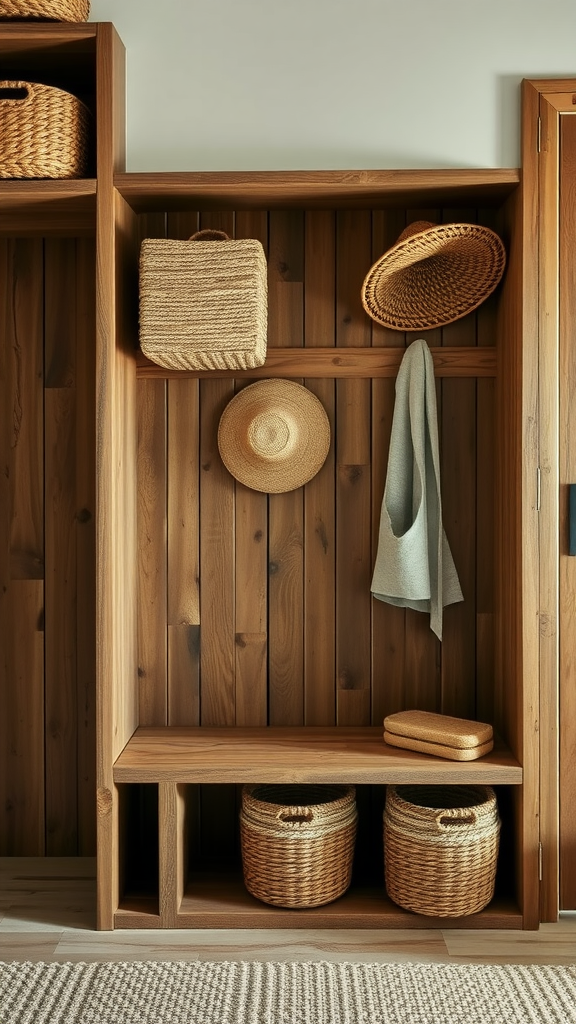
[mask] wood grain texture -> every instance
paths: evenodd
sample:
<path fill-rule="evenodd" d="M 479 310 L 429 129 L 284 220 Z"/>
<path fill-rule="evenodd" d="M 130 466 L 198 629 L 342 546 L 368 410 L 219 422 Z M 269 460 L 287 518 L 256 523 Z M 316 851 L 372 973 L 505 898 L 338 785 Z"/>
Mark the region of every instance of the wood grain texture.
<path fill-rule="evenodd" d="M 138 447 L 137 463 L 138 483 L 138 660 L 139 690 L 139 720 L 141 724 L 160 725 L 167 723 L 167 640 L 166 617 L 167 569 L 166 507 L 167 465 L 166 442 L 166 383 L 162 380 L 139 382 L 137 393 Z"/>
<path fill-rule="evenodd" d="M 525 768 L 523 803 L 516 801 L 517 828 L 516 875 L 527 928 L 537 920 L 539 911 L 538 854 L 539 791 L 538 782 L 539 742 L 539 636 L 533 625 L 538 621 L 539 554 L 538 535 L 539 524 L 534 493 L 534 481 L 538 464 L 538 366 L 536 269 L 537 265 L 536 217 L 533 191 L 523 189 L 508 201 L 502 211 L 502 231 L 508 240 L 508 270 L 503 281 L 498 310 L 498 341 L 501 357 L 501 370 L 497 412 L 498 445 L 497 486 L 497 602 L 500 609 L 495 639 L 496 694 L 502 693 L 502 712 L 504 733 L 513 750 L 520 752 Z"/>
<path fill-rule="evenodd" d="M 235 653 L 234 620 L 235 584 L 233 572 L 234 532 L 234 480 L 222 464 L 217 445 L 217 428 L 222 412 L 234 393 L 231 381 L 202 381 L 201 390 L 200 461 L 200 528 L 201 532 L 200 563 L 201 634 L 200 651 L 200 695 L 201 721 L 203 725 L 232 725 L 235 720 Z"/>
<path fill-rule="evenodd" d="M 112 25 L 99 25 L 97 36 L 96 59 L 97 161 L 98 189 L 96 231 L 96 481 L 96 551 L 97 821 L 98 879 L 97 920 L 99 928 L 112 928 L 120 894 L 119 861 L 119 801 L 110 766 L 134 730 L 138 717 L 136 585 L 137 547 L 137 451 L 136 384 L 134 362 L 136 322 L 126 283 L 134 280 L 138 240 L 137 222 L 128 206 L 113 188 L 113 170 L 123 171 L 124 125 L 124 51 Z"/>
<path fill-rule="evenodd" d="M 199 724 L 199 642 L 200 638 L 199 545 L 199 449 L 193 439 L 198 436 L 199 414 L 199 385 L 193 381 L 171 381 L 168 386 L 168 476 L 167 489 L 168 571 L 167 587 L 168 657 L 168 715 L 169 725 Z"/>
<path fill-rule="evenodd" d="M 493 751 L 475 762 L 455 762 L 384 745 L 381 727 L 353 727 L 338 726 L 330 728 L 302 727 L 167 729 L 139 728 L 115 763 L 114 776 L 117 782 L 162 781 L 226 783 L 260 782 L 264 771 L 266 780 L 283 783 L 306 782 L 349 782 L 382 784 L 399 781 L 423 783 L 441 779 L 447 784 L 470 782 L 518 786 L 522 780 L 522 769 L 507 749 L 497 740 Z"/>
<path fill-rule="evenodd" d="M 2 625 L 2 655 L 0 659 L 0 691 L 2 695 L 3 713 L 0 719 L 0 792 L 2 796 L 2 827 L 0 831 L 0 849 L 3 856 L 25 855 L 36 856 L 45 854 L 44 739 L 44 624 L 43 620 L 44 598 L 42 580 L 14 580 L 0 589 L 0 621 Z"/>
<path fill-rule="evenodd" d="M 199 449 L 198 445 L 200 408 L 199 385 L 196 380 L 173 380 L 167 386 L 168 425 L 167 446 L 167 502 L 166 507 L 168 542 L 167 614 L 168 632 L 168 723 L 174 725 L 198 725 L 200 718 L 200 589 Z M 192 212 L 184 216 L 157 214 L 154 223 L 154 236 L 187 239 L 198 229 L 198 213 Z M 142 219 L 150 226 L 152 214 Z"/>
<path fill-rule="evenodd" d="M 303 383 L 321 402 L 330 420 L 331 442 L 327 458 L 321 470 L 306 486 L 304 494 L 304 722 L 308 725 L 335 725 L 336 708 L 335 695 L 335 576 L 336 572 L 335 517 L 334 495 L 335 491 L 336 425 L 335 387 L 333 381 L 306 378 Z M 333 211 L 308 211 L 305 216 L 304 339 L 306 347 L 335 343 L 335 282 L 336 244 L 335 217 Z"/>
<path fill-rule="evenodd" d="M 319 337 L 306 330 L 306 348 L 296 350 L 292 347 L 268 348 L 265 364 L 260 368 L 234 371 L 237 379 L 257 379 L 265 377 L 347 378 L 395 378 L 404 352 L 404 348 L 392 347 L 374 349 L 351 347 L 345 344 L 337 348 L 316 346 Z M 432 349 L 432 355 L 436 375 L 440 377 L 496 377 L 496 356 L 493 351 L 466 348 Z M 140 352 L 137 357 L 138 377 L 188 378 L 207 378 L 226 377 L 230 371 L 219 370 L 205 371 L 170 370 L 153 364 Z"/>
<path fill-rule="evenodd" d="M 303 488 L 284 493 L 272 494 L 268 498 L 269 520 L 268 609 L 269 661 L 269 724 L 302 724 L 304 719 L 304 650 L 303 549 L 304 517 Z M 272 211 L 269 220 L 268 286 L 269 290 L 269 344 L 272 348 L 279 345 L 299 350 L 303 347 L 304 281 L 304 217 L 302 211 Z"/>
<path fill-rule="evenodd" d="M 573 339 L 573 328 L 575 311 L 573 254 L 576 235 L 576 219 L 574 212 L 576 181 L 574 162 L 576 151 L 576 133 L 571 117 L 560 115 L 559 220 L 559 287 L 560 291 L 559 328 L 559 476 L 560 492 L 559 525 L 559 824 L 559 905 L 561 910 L 576 910 L 576 880 L 574 876 L 576 849 L 576 831 L 573 812 L 576 790 L 574 767 L 576 760 L 576 659 L 574 645 L 574 614 L 576 607 L 576 569 L 574 556 L 570 558 L 568 541 L 570 529 L 568 489 L 570 484 L 576 482 L 576 449 L 572 438 L 576 420 L 575 359 Z M 546 777 L 552 774 L 547 766 Z M 550 795 L 550 782 L 546 792 Z"/>
<path fill-rule="evenodd" d="M 178 927 L 178 915 L 184 892 L 186 877 L 185 808 L 185 792 L 183 787 L 167 782 L 158 785 L 159 812 L 159 907 L 161 927 L 170 928 Z"/>
<path fill-rule="evenodd" d="M 377 725 L 391 712 L 405 709 L 404 683 L 406 611 L 373 598 L 371 611 L 372 649 L 372 696 L 371 721 Z M 371 450 L 372 528 L 370 569 L 372 574 L 377 555 L 380 522 L 387 471 L 390 438 L 395 402 L 395 377 L 372 380 L 371 393 L 372 412 L 371 423 Z M 372 261 L 374 262 L 395 243 L 405 226 L 405 210 L 376 211 L 372 211 Z M 396 349 L 401 360 L 404 354 L 405 336 L 403 332 L 392 331 L 372 321 L 371 328 L 373 351 L 387 355 L 391 349 Z M 440 367 L 436 363 L 435 372 L 440 373 Z"/>
<path fill-rule="evenodd" d="M 76 494 L 75 478 L 77 431 L 76 357 L 77 343 L 76 296 L 78 291 L 76 240 L 46 240 L 45 245 L 44 311 L 44 404 L 45 614 L 46 816 L 46 851 L 48 855 L 74 855 L 77 851 L 78 766 L 77 759 L 77 722 L 78 718 L 76 609 L 77 605 Z"/>
<path fill-rule="evenodd" d="M 38 579 L 44 576 L 43 421 L 43 249 L 40 239 L 15 241 L 9 243 L 6 322 L 6 342 L 10 352 L 12 385 L 9 399 L 11 411 L 10 443 L 12 450 L 12 517 L 10 527 L 10 574 L 13 579 Z"/>
<path fill-rule="evenodd" d="M 45 461 L 46 475 L 45 498 L 46 519 L 45 524 L 45 692 L 46 736 L 45 745 L 47 796 L 46 801 L 46 851 L 48 855 L 71 855 L 77 853 L 77 812 L 78 792 L 77 735 L 78 701 L 76 671 L 77 667 L 76 594 L 77 575 L 76 562 L 76 499 L 75 480 L 76 396 L 74 388 L 48 388 L 45 392 Z"/>
<path fill-rule="evenodd" d="M 368 381 L 342 380 L 337 383 L 336 408 L 337 435 L 336 544 L 336 625 L 337 721 L 339 725 L 367 725 L 370 721 L 370 580 L 371 576 L 370 409 L 370 386 Z M 336 234 L 337 255 L 336 262 L 337 305 L 336 310 L 336 344 L 354 347 L 368 347 L 371 339 L 370 322 L 361 305 L 360 292 L 362 281 L 371 262 L 371 225 L 369 212 L 338 211 Z"/>
<path fill-rule="evenodd" d="M 2 705 L 0 748 L 0 795 L 2 810 L 0 849 L 6 854 L 28 853 L 34 855 L 45 854 L 44 685 L 44 613 L 43 375 L 43 257 L 41 240 L 11 240 L 0 245 L 0 378 L 2 382 L 0 453 L 1 474 L 0 509 L 0 697 Z"/>
<path fill-rule="evenodd" d="M 267 495 L 235 482 L 235 661 L 236 695 L 235 722 L 239 725 L 265 725 L 268 720 L 268 500 Z M 261 242 L 266 255 L 268 248 L 268 217 L 265 211 L 241 211 L 235 215 L 235 238 L 255 238 Z"/>
<path fill-rule="evenodd" d="M 438 428 L 441 441 L 441 467 L 443 523 L 450 546 L 464 597 L 463 601 L 445 608 L 442 653 L 441 707 L 443 712 L 465 718 L 474 718 L 476 711 L 476 503 L 477 413 L 476 380 L 467 379 L 458 381 L 446 380 L 441 381 L 441 421 Z M 442 329 L 442 347 L 474 347 L 477 343 L 477 322 L 475 316 L 469 316 L 448 325 Z M 453 211 L 445 208 L 442 219 L 449 224 L 457 220 L 473 224 L 477 218 L 476 210 Z"/>
<path fill-rule="evenodd" d="M 138 714 L 137 667 L 136 578 L 137 551 L 135 526 L 137 519 L 136 475 L 137 455 L 136 418 L 136 382 L 133 356 L 134 339 L 125 289 L 116 290 L 116 281 L 125 279 L 133 266 L 137 241 L 137 226 L 129 208 L 105 185 L 99 192 L 97 232 L 96 460 L 97 508 L 96 558 L 97 562 L 96 601 L 97 757 L 98 859 L 99 870 L 98 927 L 111 928 L 119 897 L 118 798 L 111 771 L 113 761 L 135 729 Z M 106 91 L 101 98 L 105 107 L 108 97 Z M 117 466 L 124 468 L 119 480 Z"/>
<path fill-rule="evenodd" d="M 78 240 L 76 244 L 77 267 L 79 286 L 76 299 L 76 453 L 75 457 L 76 507 L 76 647 L 78 783 L 78 852 L 80 856 L 92 856 L 96 850 L 95 767 L 96 762 L 95 597 L 96 562 L 95 557 L 95 508 L 96 504 L 95 455 L 95 250 L 93 240 Z"/>
<path fill-rule="evenodd" d="M 269 688 L 269 725 L 301 725 L 304 720 L 303 646 L 304 642 L 303 561 L 303 496 L 301 488 L 282 494 L 269 496 Z"/>
<path fill-rule="evenodd" d="M 200 687 L 201 724 L 206 725 L 232 725 L 235 720 L 235 654 L 234 621 L 235 588 L 234 571 L 234 481 L 222 463 L 217 446 L 218 423 L 225 407 L 234 394 L 233 380 L 205 380 L 200 386 L 200 534 L 202 539 L 200 547 L 200 598 L 201 602 Z M 230 237 L 234 237 L 234 217 L 232 213 L 202 215 L 199 226 L 223 231 Z"/>
<path fill-rule="evenodd" d="M 518 169 L 441 169 L 422 172 L 417 170 L 370 170 L 267 172 L 180 172 L 133 174 L 116 174 L 115 185 L 135 210 L 142 212 L 154 209 L 169 210 L 204 209 L 278 208 L 282 211 L 288 207 L 311 208 L 315 205 L 326 208 L 355 207 L 365 210 L 375 206 L 396 206 L 439 205 L 445 202 L 464 204 L 479 197 L 484 201 L 500 202 L 516 188 L 520 179 Z"/>

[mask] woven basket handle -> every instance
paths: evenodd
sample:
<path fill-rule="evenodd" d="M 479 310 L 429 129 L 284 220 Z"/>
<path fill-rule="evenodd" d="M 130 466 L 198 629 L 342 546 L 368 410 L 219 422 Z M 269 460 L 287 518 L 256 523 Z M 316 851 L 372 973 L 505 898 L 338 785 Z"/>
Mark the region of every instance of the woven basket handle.
<path fill-rule="evenodd" d="M 313 813 L 310 808 L 302 807 L 287 807 L 278 812 L 276 816 L 278 820 L 285 824 L 297 824 L 308 823 L 312 821 L 314 817 Z"/>
<path fill-rule="evenodd" d="M 476 824 L 477 817 L 473 810 L 465 810 L 465 814 L 459 809 L 453 812 L 444 809 L 437 814 L 435 819 L 439 829 L 443 831 L 446 831 L 473 826 Z"/>
<path fill-rule="evenodd" d="M 189 238 L 189 241 L 222 241 L 229 240 L 229 236 L 225 232 L 220 230 L 207 228 L 208 229 L 203 229 L 196 232 Z"/>
<path fill-rule="evenodd" d="M 9 82 L 5 81 L 0 83 L 0 102 L 20 104 L 28 103 L 32 101 L 34 92 L 33 88 L 30 84 L 22 82 Z"/>

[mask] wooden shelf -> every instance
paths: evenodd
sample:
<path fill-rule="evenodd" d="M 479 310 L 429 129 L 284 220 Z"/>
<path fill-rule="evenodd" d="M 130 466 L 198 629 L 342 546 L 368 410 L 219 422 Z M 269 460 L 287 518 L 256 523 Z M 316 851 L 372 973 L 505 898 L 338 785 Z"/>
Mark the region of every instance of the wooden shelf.
<path fill-rule="evenodd" d="M 139 352 L 137 359 L 137 377 L 170 379 L 185 378 L 249 378 L 254 379 L 277 376 L 283 377 L 328 378 L 383 378 L 396 376 L 406 348 L 377 348 L 367 349 L 336 347 L 300 348 L 269 348 L 264 366 L 247 370 L 184 371 L 167 369 L 152 362 Z M 496 373 L 496 349 L 488 347 L 431 348 L 436 376 L 441 377 L 494 377 Z"/>
<path fill-rule="evenodd" d="M 310 727 L 218 728 L 141 727 L 137 730 L 114 764 L 114 780 L 118 783 L 165 782 L 200 783 L 246 783 L 250 782 L 387 784 L 397 782 L 423 784 L 435 781 L 445 784 L 475 783 L 480 784 L 519 785 L 522 781 L 522 768 L 503 744 L 481 759 L 473 762 L 456 762 L 390 747 L 383 742 L 381 727 L 348 727 L 314 728 Z"/>
<path fill-rule="evenodd" d="M 54 180 L 35 180 L 0 180 L 0 235 L 36 235 L 40 234 L 77 235 L 93 235 L 95 231 L 96 197 L 96 179 Z"/>
<path fill-rule="evenodd" d="M 199 874 L 188 882 L 176 921 L 177 928 L 398 928 L 493 928 L 522 929 L 522 916 L 513 901 L 495 898 L 486 909 L 477 914 L 460 918 L 438 918 L 412 913 L 397 906 L 387 896 L 383 886 L 352 886 L 344 896 L 326 906 L 301 910 L 278 908 L 265 904 L 251 896 L 246 889 L 240 873 Z M 160 926 L 156 900 L 151 897 L 126 899 L 115 915 L 115 927 L 120 928 L 156 928 Z"/>
<path fill-rule="evenodd" d="M 362 208 L 392 206 L 439 206 L 447 202 L 452 206 L 500 203 L 519 185 L 518 169 L 432 169 L 428 170 L 362 170 L 267 172 L 208 172 L 126 173 L 116 174 L 114 181 L 117 189 L 136 212 L 255 208 L 320 207 L 334 207 L 341 206 Z"/>
<path fill-rule="evenodd" d="M 73 52 L 79 55 L 94 53 L 98 27 L 98 23 L 72 23 L 21 21 L 8 22 L 3 21 L 0 26 L 0 53 L 4 57 L 21 57 L 25 55 L 35 54 L 40 57 L 52 51 L 56 51 L 68 53 Z"/>

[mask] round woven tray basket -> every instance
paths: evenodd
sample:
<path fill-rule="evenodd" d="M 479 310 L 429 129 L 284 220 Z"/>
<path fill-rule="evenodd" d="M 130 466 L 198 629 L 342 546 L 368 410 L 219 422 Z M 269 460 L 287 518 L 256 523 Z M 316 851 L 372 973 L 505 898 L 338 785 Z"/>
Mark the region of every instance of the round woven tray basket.
<path fill-rule="evenodd" d="M 493 897 L 499 844 L 500 821 L 494 789 L 487 786 L 423 786 L 388 786 L 384 814 L 384 853 L 386 890 L 391 899 L 401 907 L 427 916 L 456 917 L 474 914 L 483 909 Z"/>
<path fill-rule="evenodd" d="M 401 235 L 397 243 L 373 265 L 363 283 L 361 297 L 365 311 L 378 323 L 393 330 L 406 331 L 429 330 L 452 323 L 476 309 L 494 290 L 502 278 L 506 261 L 505 248 L 499 236 L 489 229 L 475 224 L 460 223 L 436 225 L 425 222 L 414 222 Z"/>
<path fill-rule="evenodd" d="M 74 22 L 83 22 L 88 20 L 90 9 L 90 0 L 0 0 L 0 20 L 25 20 L 32 19 Z"/>
<path fill-rule="evenodd" d="M 0 81 L 0 178 L 7 179 L 47 178 L 52 179 L 84 177 L 87 169 L 90 114 L 87 107 L 73 95 L 55 87 L 19 81 Z"/>
<path fill-rule="evenodd" d="M 258 784 L 243 786 L 240 819 L 242 857 L 245 886 L 251 894 L 265 903 L 288 908 L 303 908 L 324 905 L 340 897 L 350 886 L 357 822 L 355 786 L 335 786 Z"/>

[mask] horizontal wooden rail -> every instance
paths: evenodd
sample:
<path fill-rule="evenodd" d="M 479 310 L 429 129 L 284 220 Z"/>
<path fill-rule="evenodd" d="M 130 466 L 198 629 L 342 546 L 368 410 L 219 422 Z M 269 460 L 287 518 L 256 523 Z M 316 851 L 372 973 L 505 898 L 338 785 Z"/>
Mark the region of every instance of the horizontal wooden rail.
<path fill-rule="evenodd" d="M 226 377 L 259 379 L 268 377 L 321 378 L 376 378 L 395 377 L 406 348 L 320 348 L 269 348 L 265 364 L 260 367 L 247 370 L 228 370 L 192 371 L 172 370 L 161 367 L 148 360 L 142 353 L 138 354 L 137 376 L 145 378 L 205 378 Z M 496 373 L 496 350 L 492 347 L 450 347 L 431 349 L 436 375 L 440 377 L 494 377 Z"/>

